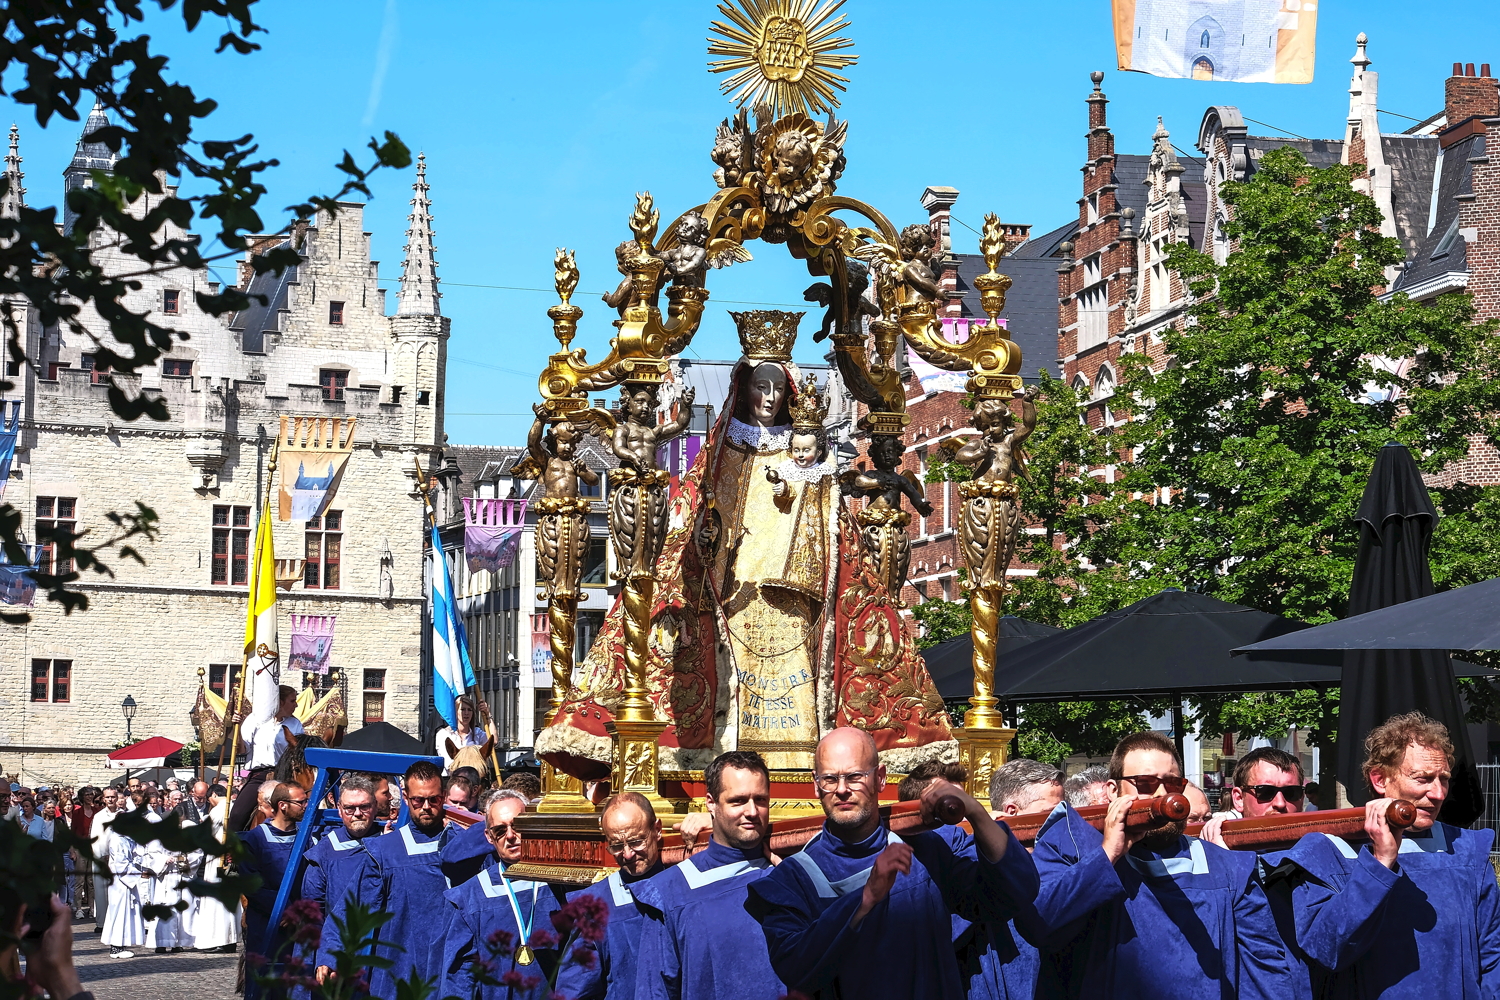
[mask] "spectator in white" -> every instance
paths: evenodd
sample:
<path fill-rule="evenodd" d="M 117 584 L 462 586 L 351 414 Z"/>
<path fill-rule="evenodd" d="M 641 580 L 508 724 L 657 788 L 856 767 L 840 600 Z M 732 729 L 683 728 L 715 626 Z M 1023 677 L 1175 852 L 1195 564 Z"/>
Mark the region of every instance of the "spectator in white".
<path fill-rule="evenodd" d="M 35 799 L 31 794 L 25 794 L 20 801 L 20 812 L 16 820 L 23 831 L 35 839 L 51 841 L 53 833 L 52 823 L 37 811 Z"/>
<path fill-rule="evenodd" d="M 239 915 L 237 907 L 232 911 L 216 898 L 194 896 L 190 907 L 185 916 L 185 925 L 196 949 L 202 951 L 235 952 L 239 937 Z M 213 835 L 220 843 L 224 840 L 229 805 L 225 786 L 215 784 L 208 790 L 206 820 L 212 822 Z M 215 883 L 220 881 L 223 858 L 217 855 L 204 858 L 202 877 L 204 882 Z"/>
<path fill-rule="evenodd" d="M 1063 792 L 1068 804 L 1077 809 L 1091 806 L 1108 805 L 1114 796 L 1107 765 L 1095 764 L 1088 767 L 1067 778 L 1063 784 Z"/>
<path fill-rule="evenodd" d="M 107 827 L 120 812 L 120 793 L 116 786 L 105 787 L 102 793 L 102 806 L 93 816 L 90 828 L 90 838 L 93 842 L 92 851 L 95 859 L 94 898 L 95 933 L 102 933 L 108 909 L 110 880 L 102 873 L 109 859 L 109 840 L 112 835 Z"/>
<path fill-rule="evenodd" d="M 145 873 L 145 849 L 131 838 L 116 831 L 109 838 L 108 866 L 114 877 L 109 889 L 110 902 L 101 941 L 110 947 L 110 957 L 124 959 L 135 957 L 132 948 L 142 946 L 147 938 L 142 912 L 142 894 L 147 888 Z M 143 797 L 144 789 L 136 793 Z"/>
<path fill-rule="evenodd" d="M 488 734 L 483 728 L 475 725 L 475 705 L 470 695 L 461 695 L 456 699 L 455 710 L 458 724 L 454 727 L 444 727 L 439 729 L 435 737 L 436 752 L 443 758 L 444 775 L 451 770 L 453 763 L 453 752 L 448 749 L 449 741 L 458 749 L 468 746 L 482 747 L 488 739 Z"/>
<path fill-rule="evenodd" d="M 229 821 L 229 829 L 239 832 L 248 828 L 258 797 L 258 791 L 263 783 L 273 780 L 272 771 L 288 748 L 288 734 L 296 737 L 304 734 L 303 726 L 294 714 L 298 692 L 288 685 L 281 685 L 278 690 L 279 702 L 275 713 L 252 729 L 242 730 L 241 740 L 249 759 L 250 773 L 235 799 Z"/>
<path fill-rule="evenodd" d="M 1301 812 L 1306 798 L 1302 765 L 1296 756 L 1273 747 L 1262 747 L 1246 754 L 1236 765 L 1230 792 L 1232 808 L 1213 815 L 1217 819 L 1239 819 Z"/>
<path fill-rule="evenodd" d="M 156 953 L 181 952 L 184 946 L 192 947 L 193 940 L 186 928 L 182 913 L 174 909 L 184 896 L 185 870 L 198 854 L 187 857 L 166 850 L 160 841 L 153 841 L 144 846 L 142 861 L 146 876 L 141 888 L 140 894 L 143 905 L 151 904 L 173 908 L 168 916 L 154 918 L 146 922 L 146 947 L 153 948 Z M 161 822 L 162 817 L 153 813 L 148 816 L 152 823 Z"/>

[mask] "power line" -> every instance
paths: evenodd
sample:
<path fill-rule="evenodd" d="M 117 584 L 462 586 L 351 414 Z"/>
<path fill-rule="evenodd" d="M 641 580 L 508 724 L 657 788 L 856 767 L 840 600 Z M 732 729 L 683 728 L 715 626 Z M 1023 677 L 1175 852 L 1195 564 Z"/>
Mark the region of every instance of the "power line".
<path fill-rule="evenodd" d="M 507 286 L 473 283 L 465 283 L 440 280 L 439 286 L 447 286 L 545 293 L 555 295 L 555 288 L 548 288 L 517 286 Z M 808 302 L 796 303 L 717 299 L 713 301 L 725 304 L 734 304 L 808 309 Z M 377 278 L 378 283 L 391 284 L 398 283 L 400 279 Z M 576 294 L 589 295 L 601 295 L 605 293 L 584 291 Z"/>
<path fill-rule="evenodd" d="M 1377 108 L 1377 112 L 1391 115 L 1420 123 L 1424 123 L 1431 119 L 1422 118 L 1421 119 L 1395 112 Z"/>
<path fill-rule="evenodd" d="M 1281 128 L 1270 124 L 1245 117 L 1243 120 L 1282 132 L 1289 136 L 1307 141 L 1312 141 L 1307 137 Z M 1280 138 L 1285 136 L 1276 136 Z"/>

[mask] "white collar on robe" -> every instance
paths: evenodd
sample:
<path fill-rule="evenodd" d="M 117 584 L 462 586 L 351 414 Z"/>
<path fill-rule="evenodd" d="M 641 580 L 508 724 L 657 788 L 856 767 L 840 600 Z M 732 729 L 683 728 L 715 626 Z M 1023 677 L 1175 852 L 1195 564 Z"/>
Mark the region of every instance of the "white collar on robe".
<path fill-rule="evenodd" d="M 824 835 L 821 830 L 801 851 L 790 856 L 790 860 L 798 862 L 812 880 L 821 898 L 833 898 L 840 897 L 856 890 L 862 890 L 873 869 L 873 859 L 879 855 L 872 856 L 872 865 L 836 882 L 831 882 L 807 853 L 813 842 Z M 888 835 L 887 844 L 903 843 L 902 839 L 893 832 L 887 831 Z"/>
<path fill-rule="evenodd" d="M 1431 836 L 1409 837 L 1403 835 L 1398 850 L 1398 854 L 1423 853 L 1448 853 L 1448 839 L 1442 822 L 1436 822 L 1431 829 Z M 1344 859 L 1353 860 L 1358 858 L 1358 852 L 1348 842 L 1337 836 L 1324 834 Z"/>
<path fill-rule="evenodd" d="M 1189 857 L 1141 858 L 1127 851 L 1126 856 L 1130 864 L 1143 876 L 1159 878 L 1183 874 L 1201 875 L 1209 872 L 1207 857 L 1201 842 L 1198 838 L 1189 838 Z"/>
<path fill-rule="evenodd" d="M 490 898 L 496 898 L 506 894 L 503 882 L 497 885 L 490 875 L 491 869 L 487 867 L 479 875 L 479 883 L 486 896 Z M 524 891 L 527 887 L 531 888 L 534 898 L 542 883 L 516 879 L 512 879 L 509 884 L 518 891 Z"/>
<path fill-rule="evenodd" d="M 731 416 L 728 428 L 728 436 L 731 443 L 754 448 L 761 452 L 781 451 L 790 448 L 791 425 L 779 425 L 771 427 L 745 423 Z"/>
<path fill-rule="evenodd" d="M 751 861 L 742 860 L 700 871 L 689 857 L 676 866 L 683 876 L 691 889 L 697 889 L 727 879 L 736 877 L 752 870 L 769 867 L 770 863 L 767 859 L 761 858 Z"/>
<path fill-rule="evenodd" d="M 632 904 L 634 900 L 629 888 L 624 884 L 620 871 L 617 869 L 608 876 L 607 880 L 614 905 L 618 907 Z"/>
<path fill-rule="evenodd" d="M 813 482 L 837 475 L 837 468 L 832 462 L 826 461 L 805 468 L 797 465 L 794 460 L 788 459 L 777 467 L 778 475 L 784 480 L 791 482 Z"/>
<path fill-rule="evenodd" d="M 339 838 L 342 831 L 336 830 L 329 833 L 329 839 L 334 850 L 339 851 L 347 851 L 360 849 L 363 845 L 362 840 L 354 839 L 340 840 Z"/>
<path fill-rule="evenodd" d="M 264 836 L 269 840 L 283 842 L 294 840 L 298 831 L 295 827 L 290 833 L 283 833 L 275 828 L 269 821 L 261 824 L 259 828 L 265 831 Z"/>
<path fill-rule="evenodd" d="M 440 848 L 441 835 L 425 843 L 416 842 L 410 825 L 400 826 L 400 832 L 406 847 L 408 855 L 417 855 L 437 852 Z"/>

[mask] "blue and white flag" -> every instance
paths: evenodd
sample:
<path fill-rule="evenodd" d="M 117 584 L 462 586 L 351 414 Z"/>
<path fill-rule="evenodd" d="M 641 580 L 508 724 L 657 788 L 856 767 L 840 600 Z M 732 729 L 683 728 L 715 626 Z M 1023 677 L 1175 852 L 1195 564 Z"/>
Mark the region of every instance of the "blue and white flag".
<path fill-rule="evenodd" d="M 44 546 L 23 544 L 22 547 L 31 561 L 24 565 L 12 564 L 0 548 L 0 603 L 11 605 L 31 606 L 38 587 L 33 575 L 40 570 L 40 562 Z"/>
<path fill-rule="evenodd" d="M 9 480 L 17 443 L 19 430 L 19 419 L 23 401 L 19 400 L 4 401 L 0 399 L 0 497 L 3 497 L 5 487 Z"/>
<path fill-rule="evenodd" d="M 434 523 L 431 527 L 431 579 L 433 643 L 433 686 L 435 707 L 450 728 L 457 726 L 456 698 L 475 685 L 476 681 L 470 662 L 465 630 L 459 614 L 442 544 L 437 528 Z"/>

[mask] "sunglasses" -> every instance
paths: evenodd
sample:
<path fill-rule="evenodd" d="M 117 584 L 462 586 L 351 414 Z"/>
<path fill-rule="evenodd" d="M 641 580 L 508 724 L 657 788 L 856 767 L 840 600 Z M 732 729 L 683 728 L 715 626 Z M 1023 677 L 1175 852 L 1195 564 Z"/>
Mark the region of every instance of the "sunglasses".
<path fill-rule="evenodd" d="M 433 796 L 407 796 L 407 801 L 409 805 L 416 806 L 424 804 L 435 805 L 442 805 L 445 800 L 443 795 L 435 795 Z"/>
<path fill-rule="evenodd" d="M 1151 795 L 1160 787 L 1164 787 L 1167 792 L 1173 794 L 1180 794 L 1186 789 L 1187 779 L 1181 776 L 1127 775 L 1118 780 L 1129 782 L 1142 794 Z"/>
<path fill-rule="evenodd" d="M 1253 795 L 1259 803 L 1264 804 L 1272 802 L 1279 793 L 1289 803 L 1299 803 L 1305 798 L 1305 788 L 1301 785 L 1289 785 L 1283 786 L 1264 784 L 1241 786 L 1242 791 Z"/>

